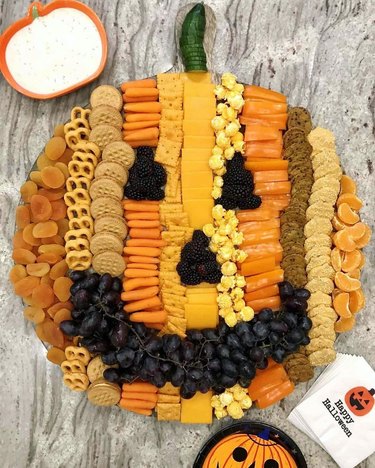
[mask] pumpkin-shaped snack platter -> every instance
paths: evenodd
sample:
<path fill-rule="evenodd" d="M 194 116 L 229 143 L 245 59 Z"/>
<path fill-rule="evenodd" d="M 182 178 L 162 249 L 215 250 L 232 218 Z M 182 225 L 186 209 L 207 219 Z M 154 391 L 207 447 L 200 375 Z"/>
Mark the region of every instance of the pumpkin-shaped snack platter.
<path fill-rule="evenodd" d="M 54 0 L 44 6 L 39 2 L 32 2 L 26 16 L 9 26 L 0 37 L 0 69 L 8 83 L 19 92 L 34 99 L 48 99 L 63 95 L 78 89 L 96 79 L 104 69 L 107 57 L 107 39 L 105 30 L 103 25 L 93 10 L 83 3 L 76 0 Z"/>
<path fill-rule="evenodd" d="M 254 422 L 247 422 L 234 424 L 224 428 L 210 438 L 203 447 L 199 453 L 194 463 L 194 468 L 303 468 L 308 466 L 300 450 L 293 440 L 283 432 L 276 428 L 262 423 Z"/>
<path fill-rule="evenodd" d="M 365 301 L 359 274 L 366 260 L 362 251 L 372 232 L 358 215 L 363 202 L 357 197 L 355 181 L 342 172 L 333 134 L 328 129 L 314 128 L 308 109 L 289 106 L 286 95 L 257 86 L 240 84 L 232 73 L 224 73 L 215 86 L 206 52 L 214 46 L 215 17 L 211 9 L 199 4 L 187 6 L 177 18 L 177 35 L 185 72 L 166 72 L 150 78 L 122 83 L 120 89 L 105 84 L 93 90 L 88 107 L 74 107 L 67 123 L 57 126 L 21 190 L 23 204 L 17 207 L 13 257 L 15 264 L 9 275 L 15 291 L 25 302 L 24 316 L 35 324 L 36 335 L 48 345 L 47 358 L 61 367 L 64 385 L 77 392 L 86 392 L 90 402 L 99 406 L 114 406 L 146 416 L 156 413 L 157 419 L 187 423 L 211 423 L 213 417 L 240 419 L 253 404 L 264 410 L 294 392 L 295 385 L 313 378 L 314 367 L 334 361 L 336 333 L 350 330 Z M 259 425 L 240 427 L 236 433 L 223 433 L 224 440 L 209 448 L 213 462 L 197 465 L 209 467 L 305 466 L 290 440 L 265 433 Z M 354 389 L 345 401 L 360 417 L 373 405 L 373 390 Z M 57 0 L 43 9 L 34 5 L 41 15 L 72 3 Z"/>

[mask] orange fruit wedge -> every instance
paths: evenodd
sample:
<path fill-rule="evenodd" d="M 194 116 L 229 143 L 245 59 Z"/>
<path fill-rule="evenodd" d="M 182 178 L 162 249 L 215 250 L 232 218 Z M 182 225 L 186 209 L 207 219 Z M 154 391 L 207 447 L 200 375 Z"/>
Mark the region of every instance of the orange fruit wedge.
<path fill-rule="evenodd" d="M 365 296 L 362 289 L 361 288 L 356 290 L 349 293 L 349 308 L 353 315 L 354 314 L 358 313 L 365 305 Z"/>
<path fill-rule="evenodd" d="M 335 214 L 333 217 L 332 222 L 332 224 L 335 230 L 338 231 L 339 231 L 346 228 L 347 227 L 349 227 L 349 225 L 348 225 L 342 221 L 341 220 L 338 216 L 338 215 Z"/>
<path fill-rule="evenodd" d="M 352 278 L 349 275 L 342 272 L 336 272 L 334 280 L 335 282 L 336 287 L 340 289 L 345 292 L 350 292 L 358 289 L 361 287 L 361 283 L 358 279 Z"/>
<path fill-rule="evenodd" d="M 362 269 L 364 266 L 366 262 L 366 258 L 363 252 L 360 249 L 359 253 L 360 251 L 361 259 L 360 264 L 358 266 L 359 269 Z"/>
<path fill-rule="evenodd" d="M 337 215 L 341 221 L 347 224 L 352 225 L 358 222 L 359 220 L 359 215 L 350 207 L 348 203 L 341 203 L 338 207 L 337 211 Z"/>
<path fill-rule="evenodd" d="M 366 246 L 369 242 L 371 237 L 371 230 L 369 226 L 365 225 L 365 232 L 363 236 L 357 240 L 355 241 L 357 248 L 362 248 Z"/>
<path fill-rule="evenodd" d="M 341 195 L 340 195 L 337 201 L 337 206 L 341 205 L 342 203 L 346 203 L 354 210 L 360 210 L 363 205 L 362 201 L 355 195 L 351 193 L 345 193 Z"/>
<path fill-rule="evenodd" d="M 359 268 L 360 265 L 362 260 L 362 253 L 358 250 L 357 249 L 350 252 L 345 252 L 344 251 L 341 265 L 341 269 L 345 272 L 349 272 Z M 332 254 L 331 252 L 331 256 L 332 258 Z M 340 270 L 335 270 L 338 271 Z"/>
<path fill-rule="evenodd" d="M 334 299 L 337 295 L 342 293 L 342 291 L 340 289 L 336 288 L 335 287 L 332 293 L 332 298 Z"/>
<path fill-rule="evenodd" d="M 358 279 L 359 281 L 360 277 L 360 270 L 358 269 L 353 269 L 355 270 L 351 270 L 348 274 L 351 278 Z"/>
<path fill-rule="evenodd" d="M 348 193 L 356 195 L 356 189 L 357 191 L 356 182 L 349 176 L 344 174 L 341 179 L 341 186 L 340 195 Z"/>
<path fill-rule="evenodd" d="M 335 310 L 335 311 L 340 317 L 345 318 L 349 318 L 353 315 L 352 314 L 349 308 L 349 293 L 345 292 L 339 292 L 333 299 L 333 306 Z"/>
<path fill-rule="evenodd" d="M 334 327 L 336 332 L 339 333 L 349 331 L 354 327 L 355 323 L 355 317 L 351 316 L 353 317 L 347 318 L 341 318 L 337 321 L 335 323 Z"/>
<path fill-rule="evenodd" d="M 349 234 L 348 228 L 336 232 L 333 236 L 333 241 L 336 247 L 342 251 L 346 252 L 350 252 L 356 249 L 357 246 L 356 243 Z"/>
<path fill-rule="evenodd" d="M 341 251 L 336 247 L 332 249 L 331 254 L 331 264 L 333 268 L 336 272 L 342 270 L 342 262 Z"/>
<path fill-rule="evenodd" d="M 349 234 L 352 239 L 356 241 L 360 239 L 365 235 L 367 225 L 362 222 L 357 222 L 357 223 L 352 226 L 351 226 L 348 228 Z"/>

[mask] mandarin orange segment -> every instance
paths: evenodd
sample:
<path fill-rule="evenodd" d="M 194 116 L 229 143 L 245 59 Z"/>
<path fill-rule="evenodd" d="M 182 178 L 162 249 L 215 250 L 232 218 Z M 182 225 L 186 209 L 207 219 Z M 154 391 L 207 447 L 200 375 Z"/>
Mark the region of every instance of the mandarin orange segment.
<path fill-rule="evenodd" d="M 13 266 L 9 273 L 9 280 L 14 284 L 18 281 L 26 277 L 27 276 L 27 272 L 25 266 L 19 264 L 14 266 Z"/>
<path fill-rule="evenodd" d="M 356 269 L 360 266 L 362 260 L 362 256 L 360 251 L 356 249 L 351 252 L 344 252 L 342 261 L 341 268 L 344 272 L 349 272 Z"/>
<path fill-rule="evenodd" d="M 52 289 L 53 287 L 54 282 L 50 277 L 48 273 L 47 275 L 46 275 L 42 277 L 41 278 L 41 284 L 46 284 L 50 286 Z"/>
<path fill-rule="evenodd" d="M 45 168 L 41 171 L 41 177 L 44 184 L 48 187 L 53 189 L 57 189 L 62 187 L 65 183 L 65 177 L 64 175 L 59 168 L 58 168 L 50 166 Z"/>
<path fill-rule="evenodd" d="M 363 222 L 359 222 L 348 228 L 348 229 L 350 237 L 355 241 L 359 240 L 360 239 L 365 235 L 367 226 Z"/>
<path fill-rule="evenodd" d="M 37 325 L 35 329 L 37 335 L 41 340 L 61 349 L 64 345 L 64 335 L 55 323 L 50 319 L 46 319 L 42 323 Z"/>
<path fill-rule="evenodd" d="M 343 291 L 339 290 L 341 289 L 335 288 L 334 289 L 332 293 L 332 298 L 334 298 Z"/>
<path fill-rule="evenodd" d="M 49 237 L 54 236 L 58 233 L 58 227 L 56 222 L 54 221 L 46 221 L 44 222 L 40 222 L 35 225 L 33 229 L 33 236 L 36 238 L 45 238 Z"/>
<path fill-rule="evenodd" d="M 348 204 L 350 208 L 357 211 L 361 209 L 363 205 L 362 201 L 355 195 L 350 193 L 345 193 L 341 195 L 338 197 L 336 205 L 339 206 L 343 203 L 347 203 Z"/>
<path fill-rule="evenodd" d="M 66 277 L 60 277 L 55 280 L 53 289 L 55 294 L 59 301 L 64 302 L 68 301 L 70 297 L 70 288 L 73 283 L 71 279 Z"/>
<path fill-rule="evenodd" d="M 360 278 L 360 270 L 358 269 L 354 269 L 347 273 L 349 274 L 348 275 L 352 278 L 354 278 L 359 280 Z"/>
<path fill-rule="evenodd" d="M 341 185 L 340 195 L 343 194 L 348 193 L 356 195 L 356 189 L 357 191 L 356 183 L 350 176 L 343 174 L 345 175 L 342 175 L 340 183 Z"/>
<path fill-rule="evenodd" d="M 349 224 L 347 225 L 352 225 L 358 222 L 360 218 L 359 217 L 358 213 L 357 213 L 350 207 L 348 203 L 343 203 L 338 206 L 337 211 L 337 215 L 340 220 L 344 223 Z"/>
<path fill-rule="evenodd" d="M 51 202 L 52 210 L 51 220 L 57 221 L 62 219 L 66 217 L 67 209 L 64 200 L 60 199 L 55 201 Z"/>
<path fill-rule="evenodd" d="M 30 214 L 29 205 L 21 205 L 16 208 L 16 224 L 19 229 L 23 229 L 24 228 L 29 224 L 30 224 Z"/>
<path fill-rule="evenodd" d="M 363 236 L 357 240 L 355 241 L 357 248 L 364 248 L 369 242 L 371 238 L 371 234 L 372 234 L 371 230 L 369 226 L 365 225 L 365 232 Z"/>
<path fill-rule="evenodd" d="M 48 274 L 50 270 L 50 265 L 47 263 L 33 263 L 35 264 L 30 264 L 26 266 L 27 273 L 31 276 L 43 277 L 44 276 Z"/>
<path fill-rule="evenodd" d="M 45 318 L 45 313 L 42 308 L 38 307 L 35 307 L 29 306 L 24 309 L 24 316 L 26 319 L 38 324 L 43 322 Z"/>
<path fill-rule="evenodd" d="M 29 244 L 26 242 L 25 241 L 23 237 L 23 232 L 21 229 L 14 234 L 12 241 L 12 244 L 14 249 L 21 248 L 31 251 L 33 247 L 33 246 Z"/>
<path fill-rule="evenodd" d="M 45 153 L 47 157 L 48 158 L 53 161 L 54 161 L 58 159 L 62 156 L 66 148 L 66 143 L 65 138 L 62 137 L 64 136 L 53 136 L 47 143 L 45 147 Z"/>
<path fill-rule="evenodd" d="M 36 256 L 30 251 L 25 249 L 19 248 L 13 250 L 12 258 L 16 264 L 26 265 L 34 263 L 36 260 Z"/>
<path fill-rule="evenodd" d="M 345 292 L 339 292 L 333 299 L 333 306 L 335 310 L 335 311 L 340 317 L 344 318 L 348 318 L 352 316 L 352 314 L 349 308 L 349 293 Z"/>
<path fill-rule="evenodd" d="M 64 188 L 56 189 L 55 189 L 42 188 L 38 190 L 38 194 L 43 196 L 47 198 L 50 202 L 58 200 L 63 198 L 65 192 Z"/>
<path fill-rule="evenodd" d="M 32 299 L 34 304 L 39 307 L 43 308 L 47 308 L 51 306 L 54 302 L 54 293 L 52 287 L 47 284 L 41 283 L 33 290 L 32 295 Z"/>
<path fill-rule="evenodd" d="M 49 264 L 49 265 L 53 265 L 61 261 L 62 259 L 62 257 L 56 253 L 52 252 L 41 253 L 36 259 L 37 264 L 38 263 L 45 262 Z"/>
<path fill-rule="evenodd" d="M 332 225 L 336 231 L 339 231 L 346 228 L 347 227 L 349 227 L 350 226 L 346 224 L 340 220 L 336 214 L 335 214 L 332 219 Z"/>
<path fill-rule="evenodd" d="M 333 241 L 336 247 L 342 251 L 346 252 L 350 252 L 356 249 L 356 247 L 357 247 L 355 242 L 351 237 L 349 233 L 348 228 L 347 228 L 337 232 L 333 235 Z"/>
<path fill-rule="evenodd" d="M 51 269 L 49 274 L 51 279 L 55 280 L 61 277 L 65 276 L 68 270 L 68 266 L 65 260 L 61 260 L 61 261 L 54 265 Z"/>
<path fill-rule="evenodd" d="M 37 222 L 48 221 L 52 214 L 52 207 L 50 202 L 47 197 L 38 194 L 32 196 L 30 205 L 31 215 L 32 220 L 35 224 Z"/>
<path fill-rule="evenodd" d="M 331 254 L 331 264 L 332 266 L 335 271 L 341 271 L 342 267 L 342 260 L 341 251 L 336 247 L 332 249 Z"/>
<path fill-rule="evenodd" d="M 358 313 L 365 305 L 365 296 L 363 291 L 361 288 L 356 290 L 349 293 L 349 308 L 353 315 L 354 314 Z"/>
<path fill-rule="evenodd" d="M 15 283 L 14 286 L 14 290 L 16 294 L 24 298 L 26 298 L 31 295 L 34 289 L 39 286 L 40 280 L 38 277 L 32 276 L 28 276 L 24 278 L 23 278 Z"/>
<path fill-rule="evenodd" d="M 65 247 L 58 244 L 49 244 L 47 245 L 40 245 L 38 248 L 38 253 L 41 254 L 48 253 L 52 253 L 65 258 L 66 254 Z"/>
<path fill-rule="evenodd" d="M 35 238 L 35 236 L 33 234 L 33 230 L 35 226 L 35 224 L 34 223 L 30 223 L 29 225 L 24 228 L 23 233 L 23 238 L 25 242 L 33 246 L 35 246 L 37 247 L 41 245 L 41 243 L 40 239 Z"/>
<path fill-rule="evenodd" d="M 350 292 L 358 289 L 361 287 L 361 283 L 358 279 L 352 278 L 349 275 L 342 272 L 336 272 L 334 280 L 335 281 L 335 285 L 340 289 L 345 292 Z"/>
<path fill-rule="evenodd" d="M 55 314 L 54 318 L 54 322 L 58 325 L 63 321 L 72 319 L 71 312 L 69 309 L 63 308 L 62 308 Z"/>
<path fill-rule="evenodd" d="M 40 171 L 46 167 L 50 166 L 54 166 L 55 163 L 47 157 L 45 153 L 43 153 L 38 157 L 37 162 L 37 167 L 39 171 Z"/>
<path fill-rule="evenodd" d="M 349 331 L 354 327 L 355 323 L 355 318 L 353 315 L 352 317 L 346 318 L 341 318 L 337 321 L 335 323 L 334 328 L 337 333 L 341 333 L 344 332 Z"/>
<path fill-rule="evenodd" d="M 46 356 L 48 360 L 54 364 L 55 364 L 60 366 L 62 362 L 66 360 L 65 352 L 63 350 L 56 347 L 52 346 L 48 351 Z"/>
<path fill-rule="evenodd" d="M 58 302 L 51 306 L 47 311 L 48 315 L 52 318 L 54 318 L 55 315 L 60 309 L 64 309 L 73 310 L 73 306 L 71 302 L 69 301 L 65 302 Z"/>
<path fill-rule="evenodd" d="M 58 226 L 58 235 L 63 238 L 64 238 L 69 229 L 69 222 L 68 220 L 64 218 L 56 221 Z"/>
<path fill-rule="evenodd" d="M 38 187 L 36 183 L 30 180 L 26 182 L 21 186 L 20 190 L 21 196 L 23 200 L 25 203 L 29 203 L 31 199 L 31 197 L 37 193 L 38 189 Z"/>

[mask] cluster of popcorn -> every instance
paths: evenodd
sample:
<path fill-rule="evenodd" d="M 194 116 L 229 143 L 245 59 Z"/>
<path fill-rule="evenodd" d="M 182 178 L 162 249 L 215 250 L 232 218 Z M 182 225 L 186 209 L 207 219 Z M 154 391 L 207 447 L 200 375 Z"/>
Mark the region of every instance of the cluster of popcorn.
<path fill-rule="evenodd" d="M 219 419 L 221 419 L 229 415 L 232 419 L 241 419 L 244 415 L 244 410 L 249 409 L 252 405 L 252 401 L 248 394 L 246 389 L 242 388 L 239 384 L 232 387 L 227 389 L 221 394 L 212 396 L 211 401 L 211 405 L 214 409 L 215 416 Z"/>

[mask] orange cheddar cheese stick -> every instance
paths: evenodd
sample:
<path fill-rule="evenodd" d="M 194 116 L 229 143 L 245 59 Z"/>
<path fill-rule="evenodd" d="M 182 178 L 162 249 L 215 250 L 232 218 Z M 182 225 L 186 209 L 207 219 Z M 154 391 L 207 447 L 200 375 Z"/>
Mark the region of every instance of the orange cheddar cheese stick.
<path fill-rule="evenodd" d="M 266 115 L 249 117 L 241 116 L 239 118 L 240 124 L 250 126 L 253 125 L 261 125 L 273 127 L 278 130 L 285 130 L 287 121 L 287 114 L 270 114 Z"/>
<path fill-rule="evenodd" d="M 160 216 L 158 212 L 125 212 L 125 217 L 127 221 L 138 220 L 160 220 Z"/>
<path fill-rule="evenodd" d="M 159 129 L 156 127 L 150 127 L 152 128 L 148 128 L 130 131 L 129 132 L 125 131 L 124 133 L 125 137 L 125 141 L 129 142 L 138 141 L 153 140 L 158 138 L 159 134 Z"/>
<path fill-rule="evenodd" d="M 159 220 L 141 220 L 137 219 L 139 220 L 128 220 L 127 224 L 129 228 L 160 228 L 161 224 Z"/>
<path fill-rule="evenodd" d="M 121 88 L 122 92 L 126 92 L 127 89 L 132 88 L 156 88 L 157 86 L 156 80 L 151 78 L 147 78 L 147 79 L 140 80 L 136 80 L 125 82 L 121 84 Z"/>
<path fill-rule="evenodd" d="M 258 99 L 272 101 L 277 102 L 286 103 L 286 96 L 278 92 L 254 85 L 246 85 L 244 91 L 244 98 Z"/>
<path fill-rule="evenodd" d="M 142 103 L 153 102 L 158 100 L 158 98 L 157 96 L 153 96 L 133 97 L 129 97 L 124 94 L 123 97 L 123 102 L 126 103 Z"/>
<path fill-rule="evenodd" d="M 130 87 L 125 90 L 125 96 L 128 97 L 146 97 L 144 96 L 151 97 L 149 96 L 158 97 L 159 95 L 159 90 L 155 87 Z"/>
<path fill-rule="evenodd" d="M 155 286 L 159 285 L 160 282 L 158 277 L 149 277 L 147 278 L 135 278 L 127 279 L 123 281 L 123 287 L 125 291 L 125 292 L 130 291 L 149 286 Z"/>
<path fill-rule="evenodd" d="M 129 234 L 131 238 L 139 238 L 144 239 L 142 238 L 155 239 L 160 239 L 161 237 L 160 233 L 160 229 L 146 229 L 132 228 L 129 230 Z"/>
<path fill-rule="evenodd" d="M 146 409 L 150 410 L 156 407 L 156 402 L 150 401 L 139 400 L 126 398 L 121 398 L 120 402 L 120 406 L 123 408 L 132 410 L 135 409 Z"/>
<path fill-rule="evenodd" d="M 124 108 L 125 112 L 144 113 L 152 114 L 153 113 L 160 113 L 162 108 L 162 107 L 161 103 L 157 102 L 150 102 L 148 103 L 131 103 L 125 104 Z"/>
<path fill-rule="evenodd" d="M 280 160 L 282 156 L 282 149 L 279 147 L 258 146 L 254 145 L 255 146 L 247 146 L 245 149 L 245 159 L 246 157 L 245 166 L 248 162 L 252 162 L 258 160 L 265 160 L 263 161 L 272 160 Z"/>
<path fill-rule="evenodd" d="M 155 270 L 157 270 L 157 265 L 149 263 L 138 263 L 132 262 L 129 260 L 127 260 L 127 263 L 129 267 L 136 269 Z"/>
<path fill-rule="evenodd" d="M 280 228 L 274 228 L 276 229 L 271 229 L 263 231 L 257 231 L 252 233 L 248 232 L 244 232 L 244 240 L 241 246 L 254 245 L 261 243 L 276 240 L 280 238 Z"/>
<path fill-rule="evenodd" d="M 125 117 L 125 121 L 129 123 L 139 122 L 152 121 L 158 121 L 158 123 L 161 119 L 161 114 L 157 112 L 153 113 L 141 113 L 127 114 Z"/>
<path fill-rule="evenodd" d="M 246 141 L 255 141 L 274 140 L 278 140 L 280 137 L 280 132 L 273 127 L 261 125 L 249 125 L 246 129 L 244 139 Z"/>
<path fill-rule="evenodd" d="M 158 286 L 150 286 L 152 287 L 147 287 L 140 289 L 139 289 L 132 291 L 126 291 L 121 294 L 121 299 L 124 301 L 134 301 L 144 299 L 155 296 L 157 293 L 158 295 L 159 290 Z"/>
<path fill-rule="evenodd" d="M 145 278 L 157 276 L 159 275 L 159 272 L 154 270 L 148 270 L 131 268 L 127 267 L 125 270 L 124 275 L 127 278 Z"/>
<path fill-rule="evenodd" d="M 269 392 L 264 394 L 257 399 L 256 404 L 259 409 L 263 409 L 268 407 L 276 403 L 284 398 L 293 392 L 295 387 L 293 383 L 289 379 L 278 386 L 273 388 Z"/>
<path fill-rule="evenodd" d="M 144 310 L 149 308 L 159 306 L 159 308 L 162 304 L 160 298 L 156 295 L 151 297 L 150 298 L 137 300 L 125 305 L 124 308 L 125 312 L 130 313 Z M 160 319 L 159 322 L 161 321 Z"/>
<path fill-rule="evenodd" d="M 276 171 L 262 171 L 254 172 L 253 176 L 254 180 L 254 183 L 275 182 L 284 181 L 288 181 L 288 174 L 287 170 L 278 170 L 280 171 L 274 170 Z"/>
<path fill-rule="evenodd" d="M 287 112 L 287 106 L 286 102 L 282 102 L 268 101 L 258 100 L 251 98 L 247 98 L 243 107 L 242 114 L 245 116 L 260 116 L 266 114 L 278 114 Z"/>
<path fill-rule="evenodd" d="M 148 401 L 156 403 L 158 399 L 158 397 L 157 393 L 145 392 L 138 392 L 132 391 L 130 392 L 122 391 L 121 396 L 122 399 Z"/>
<path fill-rule="evenodd" d="M 243 223 L 239 223 L 238 228 L 239 231 L 245 233 L 249 232 L 251 233 L 257 231 L 264 231 L 270 229 L 279 228 L 280 226 L 280 219 L 278 218 L 272 218 L 272 219 L 261 221 L 251 221 Z"/>
<path fill-rule="evenodd" d="M 141 381 L 136 381 L 132 383 L 124 383 L 122 386 L 122 392 L 132 392 L 151 393 L 156 393 L 158 392 L 158 388 L 150 383 Z"/>
<path fill-rule="evenodd" d="M 130 122 L 129 123 L 125 122 L 123 125 L 123 129 L 126 131 L 130 131 L 137 130 L 145 128 L 154 127 L 158 127 L 159 125 L 159 121 L 157 120 L 154 121 L 150 120 L 150 121 Z"/>
<path fill-rule="evenodd" d="M 264 308 L 269 308 L 275 311 L 279 309 L 281 304 L 281 301 L 279 296 L 273 296 L 269 297 L 246 302 L 246 305 L 251 306 L 249 307 L 253 308 L 254 312 L 258 312 Z"/>
<path fill-rule="evenodd" d="M 159 257 L 161 254 L 161 249 L 154 247 L 124 247 L 123 251 L 125 254 L 132 255 L 148 257 Z"/>
<path fill-rule="evenodd" d="M 125 403 L 121 400 L 120 401 L 118 404 L 120 408 L 135 413 L 145 416 L 151 416 L 153 412 L 152 409 L 143 409 L 130 407 Z"/>
<path fill-rule="evenodd" d="M 147 264 L 152 264 L 156 265 L 160 263 L 160 258 L 148 257 L 134 255 L 130 255 L 128 259 L 130 261 L 128 262 Z"/>
<path fill-rule="evenodd" d="M 283 210 L 288 206 L 290 202 L 290 198 L 289 195 L 285 195 L 285 198 L 271 198 L 264 200 L 264 196 L 262 196 L 262 204 L 264 207 L 268 207 L 271 209 L 282 211 Z"/>
<path fill-rule="evenodd" d="M 244 294 L 244 299 L 246 302 L 250 302 L 255 300 L 262 299 L 274 296 L 277 296 L 279 293 L 279 288 L 277 284 L 276 284 L 269 286 L 252 292 Z"/>
<path fill-rule="evenodd" d="M 242 248 L 248 256 L 249 261 L 264 257 L 273 255 L 276 259 L 276 262 L 280 262 L 282 258 L 282 252 L 283 250 L 280 242 L 270 241 L 272 242 L 267 242 L 260 244 L 249 246 L 245 246 Z"/>
<path fill-rule="evenodd" d="M 274 195 L 281 194 L 286 194 L 290 193 L 291 189 L 291 182 L 289 181 L 283 181 L 285 182 L 280 182 L 256 183 L 255 186 L 254 193 L 257 195 L 276 194 Z"/>
<path fill-rule="evenodd" d="M 156 239 L 128 239 L 126 242 L 126 246 L 143 247 L 162 247 L 166 245 L 165 241 L 161 239 L 160 240 Z"/>
<path fill-rule="evenodd" d="M 288 168 L 288 161 L 286 160 L 254 160 L 252 161 L 245 161 L 245 167 L 247 170 L 254 171 L 260 171 L 281 170 L 287 170 Z"/>
<path fill-rule="evenodd" d="M 240 267 L 241 273 L 244 276 L 256 275 L 262 273 L 274 270 L 276 265 L 276 260 L 274 256 L 268 256 L 270 257 L 265 257 L 258 260 L 251 261 L 246 263 L 242 263 Z"/>
<path fill-rule="evenodd" d="M 155 139 L 153 140 L 144 140 L 130 141 L 128 142 L 131 147 L 133 148 L 137 148 L 141 146 L 157 147 L 158 141 L 159 140 Z M 126 138 L 124 138 L 125 140 L 126 142 Z"/>
<path fill-rule="evenodd" d="M 246 278 L 246 292 L 249 292 L 275 284 L 283 281 L 284 275 L 284 271 L 281 269 L 277 269 L 249 277 Z"/>
<path fill-rule="evenodd" d="M 136 312 L 131 314 L 130 317 L 130 321 L 140 323 L 140 322 L 155 323 L 161 323 L 165 322 L 168 316 L 167 312 L 163 311 L 153 311 L 151 312 Z"/>
<path fill-rule="evenodd" d="M 244 222 L 257 221 L 263 221 L 268 220 L 272 218 L 278 218 L 278 211 L 267 208 L 261 207 L 253 210 L 242 210 L 237 213 L 237 217 L 240 223 Z"/>

